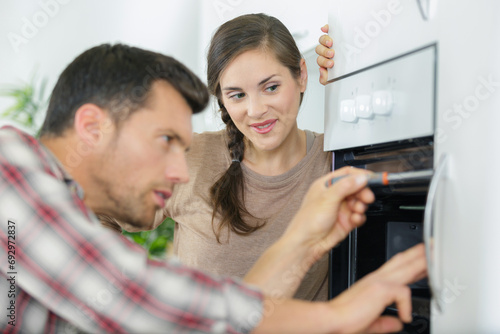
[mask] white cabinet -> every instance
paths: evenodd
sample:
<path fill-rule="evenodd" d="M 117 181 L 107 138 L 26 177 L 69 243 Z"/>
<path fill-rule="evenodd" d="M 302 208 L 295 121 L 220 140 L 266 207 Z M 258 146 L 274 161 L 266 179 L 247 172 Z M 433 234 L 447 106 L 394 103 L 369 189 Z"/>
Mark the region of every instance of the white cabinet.
<path fill-rule="evenodd" d="M 435 20 L 436 0 L 350 0 L 348 1 L 331 1 L 328 20 L 330 28 L 330 34 L 334 42 L 333 46 L 336 51 L 335 60 L 335 67 L 329 71 L 329 79 L 340 77 L 353 72 L 431 44 L 437 40 L 437 33 Z M 412 27 L 406 30 L 405 27 Z"/>
<path fill-rule="evenodd" d="M 244 14 L 253 13 L 264 13 L 279 18 L 290 31 L 294 37 L 301 51 L 304 52 L 317 45 L 319 36 L 322 34 L 320 27 L 327 23 L 327 0 L 321 0 L 296 1 L 284 0 L 254 0 L 250 1 L 246 0 L 210 0 L 202 2 L 201 8 L 202 32 L 202 45 L 207 46 L 214 31 L 223 23 L 231 19 Z"/>
<path fill-rule="evenodd" d="M 437 47 L 434 154 L 435 169 L 443 157 L 447 157 L 446 172 L 436 187 L 433 217 L 434 238 L 432 243 L 431 264 L 434 291 L 431 314 L 431 333 L 500 333 L 500 323 L 498 316 L 500 305 L 500 255 L 498 205 L 500 178 L 498 171 L 500 134 L 498 130 L 500 101 L 500 24 L 498 18 L 500 2 L 495 0 L 459 1 L 441 0 L 351 0 L 347 1 L 332 1 L 329 14 L 331 30 L 336 51 L 335 66 L 329 77 L 337 80 L 327 86 L 327 95 L 332 94 L 331 98 L 346 99 L 344 106 L 354 105 L 349 94 L 335 97 L 336 93 L 343 94 L 339 87 L 334 91 L 335 85 L 340 85 L 360 70 L 434 43 Z M 424 74 L 422 61 L 399 68 L 399 74 L 417 82 Z M 340 102 L 325 111 L 340 114 Z M 398 100 L 391 114 L 397 111 Z M 421 9 L 429 14 L 423 17 Z M 345 126 L 353 125 L 344 121 Z M 428 83 L 421 88 L 429 88 Z"/>

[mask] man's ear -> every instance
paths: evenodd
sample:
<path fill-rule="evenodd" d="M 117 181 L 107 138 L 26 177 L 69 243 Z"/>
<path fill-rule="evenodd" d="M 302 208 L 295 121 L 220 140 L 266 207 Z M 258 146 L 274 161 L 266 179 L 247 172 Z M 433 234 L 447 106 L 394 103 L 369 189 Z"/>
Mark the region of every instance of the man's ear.
<path fill-rule="evenodd" d="M 300 69 L 301 71 L 300 78 L 299 82 L 301 87 L 301 92 L 304 93 L 306 89 L 307 85 L 308 77 L 307 68 L 305 59 L 301 59 L 300 62 Z"/>
<path fill-rule="evenodd" d="M 110 131 L 109 123 L 110 121 L 108 113 L 95 104 L 88 103 L 79 107 L 75 113 L 74 126 L 75 131 L 78 136 L 84 143 L 90 147 L 94 147 L 100 144 L 104 134 Z"/>

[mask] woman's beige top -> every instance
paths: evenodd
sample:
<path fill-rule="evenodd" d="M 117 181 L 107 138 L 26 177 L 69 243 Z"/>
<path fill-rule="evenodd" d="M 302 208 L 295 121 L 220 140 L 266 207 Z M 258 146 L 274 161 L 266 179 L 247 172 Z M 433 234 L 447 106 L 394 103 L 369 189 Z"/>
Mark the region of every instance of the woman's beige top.
<path fill-rule="evenodd" d="M 229 236 L 226 229 L 221 235 L 221 244 L 217 242 L 212 227 L 212 209 L 209 198 L 209 190 L 212 185 L 227 169 L 231 161 L 227 147 L 225 131 L 195 134 L 187 159 L 190 179 L 187 184 L 177 185 L 172 196 L 167 202 L 165 215 L 173 218 L 176 222 L 174 237 L 174 254 L 178 256 L 182 263 L 216 274 L 243 277 L 264 251 L 280 237 L 300 206 L 303 197 L 314 180 L 330 171 L 331 167 L 331 154 L 323 151 L 323 135 L 306 131 L 308 153 L 299 163 L 286 173 L 275 176 L 266 176 L 255 173 L 242 164 L 245 183 L 245 208 L 256 217 L 268 220 L 266 226 L 246 236 L 241 236 L 231 232 Z M 327 300 L 327 255 L 307 273 L 295 297 L 308 300 Z M 291 271 L 283 280 L 295 280 L 294 275 Z"/>

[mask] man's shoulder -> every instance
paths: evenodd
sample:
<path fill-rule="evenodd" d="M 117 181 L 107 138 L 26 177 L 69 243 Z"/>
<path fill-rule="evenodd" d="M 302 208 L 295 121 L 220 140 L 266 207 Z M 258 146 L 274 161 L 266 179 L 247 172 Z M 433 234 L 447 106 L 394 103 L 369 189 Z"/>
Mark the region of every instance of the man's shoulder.
<path fill-rule="evenodd" d="M 0 128 L 0 139 L 13 138 L 17 138 L 18 140 L 27 139 L 35 141 L 37 140 L 32 136 L 22 130 L 11 125 L 6 125 L 1 127 Z"/>
<path fill-rule="evenodd" d="M 24 157 L 22 158 L 27 159 L 29 155 L 38 155 L 41 146 L 38 140 L 29 134 L 15 127 L 8 125 L 0 128 L 0 153 L 3 157 L 5 159 L 9 161 L 15 158 Z"/>

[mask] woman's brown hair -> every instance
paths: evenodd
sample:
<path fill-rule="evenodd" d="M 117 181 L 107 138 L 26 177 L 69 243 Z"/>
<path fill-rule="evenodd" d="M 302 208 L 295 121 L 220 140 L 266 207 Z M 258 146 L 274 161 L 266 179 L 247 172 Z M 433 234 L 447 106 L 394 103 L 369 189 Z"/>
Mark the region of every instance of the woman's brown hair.
<path fill-rule="evenodd" d="M 228 138 L 228 148 L 232 161 L 226 172 L 211 186 L 210 193 L 213 207 L 212 222 L 214 232 L 219 243 L 222 230 L 226 228 L 240 235 L 247 235 L 257 230 L 265 225 L 265 220 L 251 225 L 245 222 L 243 218 L 257 220 L 247 210 L 244 203 L 244 184 L 243 175 L 240 163 L 243 159 L 245 147 L 244 136 L 234 124 L 222 101 L 220 82 L 221 75 L 233 59 L 244 52 L 258 49 L 272 52 L 279 62 L 290 70 L 293 77 L 298 79 L 301 73 L 300 62 L 302 57 L 294 40 L 288 29 L 276 18 L 263 14 L 250 14 L 240 16 L 221 25 L 212 38 L 207 58 L 207 71 L 208 89 L 217 99 L 221 114 L 222 121 L 226 124 L 226 131 Z M 220 217 L 220 225 L 214 226 L 214 220 L 218 213 Z"/>

